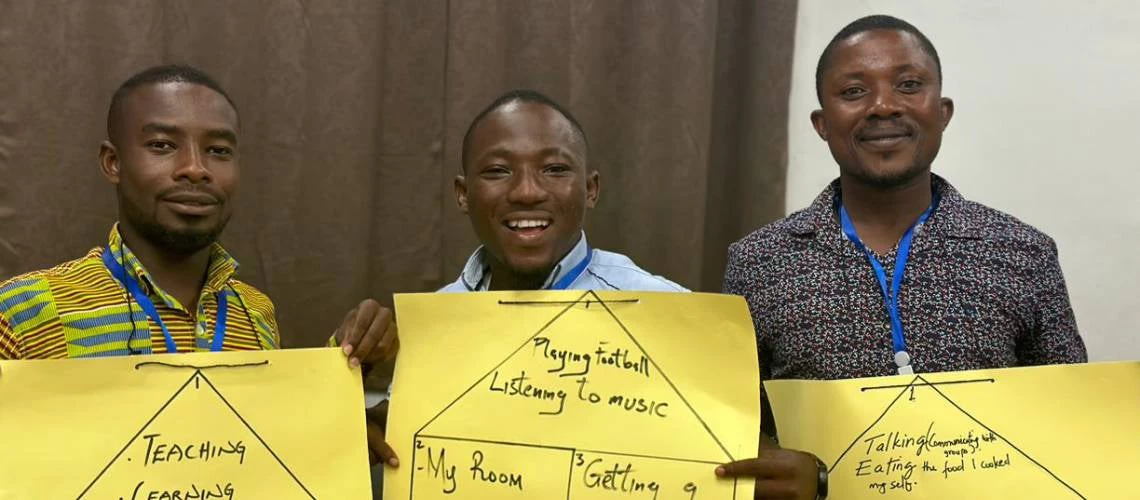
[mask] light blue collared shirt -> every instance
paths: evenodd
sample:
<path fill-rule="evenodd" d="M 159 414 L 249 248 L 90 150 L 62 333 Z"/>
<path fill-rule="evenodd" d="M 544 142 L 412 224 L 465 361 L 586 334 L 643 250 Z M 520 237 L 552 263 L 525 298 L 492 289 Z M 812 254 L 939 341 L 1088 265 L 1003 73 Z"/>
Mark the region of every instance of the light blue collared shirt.
<path fill-rule="evenodd" d="M 589 256 L 589 261 L 584 270 L 565 287 L 569 290 L 622 290 L 676 292 L 689 292 L 685 288 L 660 276 L 654 275 L 640 268 L 627 256 L 602 250 L 589 248 L 584 231 L 577 244 L 554 268 L 544 283 L 541 289 L 549 289 L 574 270 Z M 439 292 L 463 292 L 488 290 L 492 278 L 485 248 L 480 246 L 469 258 L 462 272 L 457 280 L 440 289 Z"/>
<path fill-rule="evenodd" d="M 689 290 L 660 276 L 653 275 L 637 266 L 630 258 L 621 254 L 590 248 L 583 232 L 577 244 L 554 268 L 542 288 L 548 289 L 566 274 L 571 272 L 590 255 L 589 261 L 584 270 L 565 288 L 571 290 L 619 290 L 665 292 L 689 292 Z M 491 279 L 489 266 L 486 262 L 485 249 L 481 246 L 471 255 L 458 279 L 442 288 L 437 292 L 454 292 L 487 291 Z M 378 402 L 389 398 L 391 384 L 387 392 L 377 396 Z"/>

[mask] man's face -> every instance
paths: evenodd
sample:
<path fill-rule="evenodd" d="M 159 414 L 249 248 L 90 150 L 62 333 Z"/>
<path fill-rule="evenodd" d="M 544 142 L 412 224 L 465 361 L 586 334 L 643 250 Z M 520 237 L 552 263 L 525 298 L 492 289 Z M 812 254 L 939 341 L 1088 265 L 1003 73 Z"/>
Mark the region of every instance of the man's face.
<path fill-rule="evenodd" d="M 485 116 L 471 133 L 464 163 L 464 175 L 456 178 L 455 189 L 458 205 L 470 218 L 477 235 L 491 256 L 518 274 L 529 276 L 547 274 L 577 243 L 583 226 L 586 210 L 595 206 L 598 195 L 598 174 L 586 171 L 586 145 L 568 120 L 555 110 L 541 104 L 515 101 L 500 107 Z"/>
<path fill-rule="evenodd" d="M 842 173 L 866 183 L 888 187 L 903 185 L 928 169 L 939 151 L 942 134 L 953 113 L 953 101 L 941 97 L 941 86 L 935 61 L 922 47 L 914 35 L 900 30 L 874 30 L 854 35 L 836 46 L 821 78 L 821 110 L 814 111 L 811 116 L 814 127 L 821 138 L 825 140 Z"/>
<path fill-rule="evenodd" d="M 238 186 L 237 113 L 223 96 L 208 87 L 191 83 L 171 82 L 139 86 L 125 97 L 111 131 L 111 140 L 103 143 L 100 154 L 101 166 L 106 176 L 116 185 L 121 219 L 153 244 L 176 252 L 191 252 L 204 248 L 217 239 L 232 214 L 232 199 Z"/>

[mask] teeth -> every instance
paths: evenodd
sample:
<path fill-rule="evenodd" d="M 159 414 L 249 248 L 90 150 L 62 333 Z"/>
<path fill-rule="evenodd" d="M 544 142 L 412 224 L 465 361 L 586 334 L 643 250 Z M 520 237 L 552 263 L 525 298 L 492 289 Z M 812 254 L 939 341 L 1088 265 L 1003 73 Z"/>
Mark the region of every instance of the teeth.
<path fill-rule="evenodd" d="M 545 220 L 514 220 L 506 222 L 509 228 L 516 229 L 521 229 L 537 227 L 541 227 L 545 228 L 549 225 L 549 221 Z"/>

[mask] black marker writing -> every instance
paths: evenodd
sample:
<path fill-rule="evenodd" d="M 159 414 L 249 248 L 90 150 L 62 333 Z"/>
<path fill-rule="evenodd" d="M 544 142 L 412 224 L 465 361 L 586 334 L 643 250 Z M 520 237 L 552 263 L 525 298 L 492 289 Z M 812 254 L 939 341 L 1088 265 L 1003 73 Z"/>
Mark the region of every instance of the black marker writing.
<path fill-rule="evenodd" d="M 510 487 L 514 487 L 521 491 L 523 490 L 523 476 L 519 474 L 509 474 L 488 470 L 484 470 L 482 466 L 484 459 L 484 455 L 482 451 L 476 450 L 472 456 L 473 464 L 470 469 L 472 472 L 472 479 L 493 484 L 498 483 Z"/>
<path fill-rule="evenodd" d="M 144 459 L 144 466 L 166 462 L 200 461 L 207 462 L 213 459 L 236 455 L 240 464 L 244 464 L 244 456 L 246 449 L 242 441 L 227 441 L 225 445 L 208 441 L 181 444 L 175 443 L 165 443 L 160 441 L 161 434 L 156 433 L 144 435 L 147 445 L 147 449 Z"/>
<path fill-rule="evenodd" d="M 669 404 L 665 402 L 648 401 L 643 398 L 623 397 L 625 396 L 616 395 L 609 398 L 609 405 L 621 407 L 628 411 L 653 415 L 664 418 L 666 417 L 665 410 Z"/>
<path fill-rule="evenodd" d="M 446 463 L 446 449 L 442 448 L 439 450 L 438 461 L 434 460 L 431 447 L 427 447 L 428 461 L 428 474 L 433 477 L 440 477 L 444 485 L 442 492 L 448 494 L 455 492 L 457 485 L 455 477 L 456 469 L 453 464 L 449 469 Z"/>
<path fill-rule="evenodd" d="M 896 431 L 877 434 L 864 439 L 863 442 L 867 444 L 866 455 L 873 451 L 883 453 L 914 448 L 915 456 L 919 456 L 933 448 L 950 448 L 961 447 L 968 448 L 971 454 L 977 451 L 982 440 L 992 440 L 991 433 L 981 434 L 975 434 L 973 429 L 969 430 L 967 434 L 949 439 L 939 439 L 934 429 L 935 424 L 932 420 L 925 434 L 918 436 L 912 436 L 905 433 Z"/>
<path fill-rule="evenodd" d="M 604 461 L 601 459 L 593 459 L 583 470 L 583 481 L 587 488 L 600 488 L 605 490 L 629 493 L 647 492 L 652 494 L 651 498 L 656 499 L 660 485 L 656 481 L 646 482 L 635 477 L 631 462 L 623 466 L 615 462 L 610 468 L 600 464 Z"/>
<path fill-rule="evenodd" d="M 550 373 L 559 373 L 563 377 L 577 376 L 589 374 L 592 359 L 590 353 L 580 353 L 563 349 L 558 349 L 553 347 L 549 338 L 539 336 L 533 340 L 535 349 L 543 348 L 543 357 L 558 362 L 557 366 L 547 370 Z M 567 361 L 572 363 L 576 363 L 580 364 L 579 371 L 570 373 L 563 373 L 567 368 Z"/>
<path fill-rule="evenodd" d="M 135 487 L 131 496 L 131 500 L 201 500 L 220 499 L 233 500 L 234 492 L 233 483 L 217 484 L 199 489 L 199 485 L 192 485 L 188 488 L 169 490 L 148 490 L 144 492 L 143 488 L 145 481 L 140 481 Z"/>
<path fill-rule="evenodd" d="M 607 352 L 600 346 L 595 352 L 598 366 L 611 366 L 635 372 L 649 378 L 649 361 L 647 357 L 643 355 L 637 360 L 633 361 L 629 359 L 629 349 L 617 349 Z"/>
<path fill-rule="evenodd" d="M 507 396 L 518 396 L 545 401 L 558 401 L 557 410 L 540 411 L 539 415 L 557 415 L 563 412 L 567 395 L 565 391 L 560 389 L 556 391 L 542 388 L 526 382 L 530 379 L 523 370 L 519 376 L 505 380 L 499 385 L 499 372 L 495 371 L 490 382 L 489 390 L 493 392 L 500 392 Z"/>

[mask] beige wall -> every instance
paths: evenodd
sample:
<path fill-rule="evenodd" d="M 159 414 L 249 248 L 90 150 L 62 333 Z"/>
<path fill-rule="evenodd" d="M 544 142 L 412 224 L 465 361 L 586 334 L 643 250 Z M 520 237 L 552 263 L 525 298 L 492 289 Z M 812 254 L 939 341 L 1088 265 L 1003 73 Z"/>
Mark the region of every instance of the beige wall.
<path fill-rule="evenodd" d="M 1140 359 L 1140 162 L 1133 151 L 1140 140 L 1140 5 L 1129 1 L 1055 2 L 1028 0 L 988 1 L 865 1 L 801 0 L 798 15 L 789 127 L 788 211 L 806 206 L 838 171 L 825 146 L 812 131 L 807 115 L 817 107 L 813 86 L 815 64 L 824 46 L 843 25 L 863 15 L 878 13 L 894 15 L 917 25 L 933 42 L 941 55 L 945 77 L 944 94 L 955 99 L 956 112 L 933 170 L 949 179 L 966 197 L 1012 214 L 1051 235 L 1056 240 L 1078 323 L 1093 360 Z"/>

